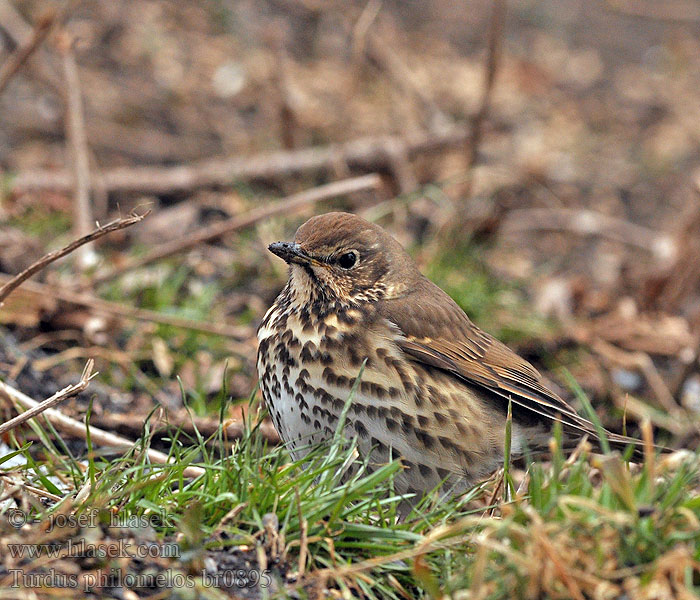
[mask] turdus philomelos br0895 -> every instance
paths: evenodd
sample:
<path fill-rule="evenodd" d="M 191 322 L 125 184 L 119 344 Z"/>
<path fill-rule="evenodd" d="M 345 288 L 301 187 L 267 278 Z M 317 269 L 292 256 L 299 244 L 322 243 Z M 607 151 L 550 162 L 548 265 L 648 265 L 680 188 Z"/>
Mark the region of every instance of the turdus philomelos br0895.
<path fill-rule="evenodd" d="M 511 445 L 513 456 L 547 447 L 554 421 L 561 422 L 565 443 L 574 444 L 585 434 L 596 440 L 595 427 L 546 386 L 536 369 L 490 335 L 480 330 L 446 293 L 422 275 L 402 246 L 381 227 L 350 214 L 334 212 L 312 218 L 297 230 L 294 242 L 276 242 L 268 248 L 290 265 L 288 282 L 259 326 L 258 369 L 263 396 L 277 430 L 296 458 L 304 455 L 310 445 L 332 439 L 339 418 L 365 360 L 365 368 L 349 407 L 344 434 L 357 437 L 358 451 L 373 463 L 384 463 L 399 455 L 405 467 L 395 480 L 396 492 L 421 495 L 443 482 L 454 493 L 461 492 L 498 468 L 503 462 L 508 403 L 510 399 L 513 414 Z M 610 434 L 611 444 L 622 445 L 635 440 Z"/>

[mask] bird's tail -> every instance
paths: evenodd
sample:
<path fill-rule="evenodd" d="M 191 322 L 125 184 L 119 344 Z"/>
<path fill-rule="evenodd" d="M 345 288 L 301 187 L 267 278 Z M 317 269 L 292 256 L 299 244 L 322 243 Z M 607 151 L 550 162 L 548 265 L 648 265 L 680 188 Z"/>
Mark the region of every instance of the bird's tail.
<path fill-rule="evenodd" d="M 642 440 L 604 430 L 600 433 L 592 430 L 589 434 L 589 439 L 599 451 L 605 451 L 607 446 L 612 450 L 618 451 L 624 455 L 628 452 L 631 446 L 632 450 L 630 457 L 634 462 L 640 462 L 645 459 L 646 451 L 646 443 Z M 672 450 L 666 447 L 652 443 L 649 447 L 652 452 L 671 452 Z"/>

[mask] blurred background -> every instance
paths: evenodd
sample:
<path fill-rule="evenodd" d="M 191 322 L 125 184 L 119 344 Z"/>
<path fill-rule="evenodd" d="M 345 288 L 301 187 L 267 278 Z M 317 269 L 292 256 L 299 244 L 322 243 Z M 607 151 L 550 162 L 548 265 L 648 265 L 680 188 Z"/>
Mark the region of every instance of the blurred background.
<path fill-rule="evenodd" d="M 650 419 L 659 440 L 676 446 L 697 447 L 700 411 L 700 2 L 689 0 L 424 1 L 220 0 L 181 2 L 162 0 L 0 1 L 0 285 L 45 254 L 115 218 L 152 211 L 143 222 L 110 235 L 48 267 L 8 297 L 0 311 L 0 377 L 39 400 L 77 378 L 87 358 L 95 358 L 100 375 L 91 385 L 94 424 L 136 436 L 155 401 L 168 409 L 172 423 L 186 422 L 185 403 L 193 409 L 202 428 L 216 425 L 217 407 L 228 394 L 241 401 L 230 418 L 234 424 L 256 388 L 255 328 L 287 277 L 284 264 L 265 250 L 271 241 L 290 239 L 305 218 L 333 209 L 350 210 L 383 225 L 408 248 L 425 273 L 456 299 L 474 321 L 534 363 L 564 397 L 571 398 L 569 372 L 582 387 L 609 428 L 637 435 L 640 421 Z M 88 401 L 78 396 L 63 410 L 82 415 Z"/>

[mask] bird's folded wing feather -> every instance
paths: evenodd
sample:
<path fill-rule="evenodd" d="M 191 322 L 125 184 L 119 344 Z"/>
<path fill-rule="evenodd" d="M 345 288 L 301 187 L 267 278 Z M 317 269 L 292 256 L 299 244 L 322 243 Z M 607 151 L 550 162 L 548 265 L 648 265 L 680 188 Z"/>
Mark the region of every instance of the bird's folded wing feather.
<path fill-rule="evenodd" d="M 425 283 L 418 291 L 421 300 L 412 299 L 410 312 L 402 309 L 409 304 L 400 300 L 387 302 L 382 309 L 383 315 L 397 327 L 400 333 L 395 343 L 411 358 L 426 365 L 446 371 L 470 384 L 478 386 L 502 399 L 506 403 L 510 400 L 517 411 L 517 406 L 529 413 L 547 420 L 556 421 L 597 438 L 595 427 L 591 422 L 577 414 L 573 408 L 543 385 L 541 376 L 535 368 L 500 342 L 474 325 L 463 311 L 438 287 L 424 279 Z M 622 437 L 611 434 L 615 438 Z"/>
<path fill-rule="evenodd" d="M 481 359 L 475 359 L 463 353 L 463 343 L 441 339 L 417 338 L 410 336 L 398 341 L 399 347 L 412 358 L 427 365 L 446 371 L 467 382 L 478 386 L 503 398 L 504 402 L 510 400 L 514 405 L 552 421 L 559 421 L 584 433 L 594 434 L 595 430 L 587 420 L 581 417 L 565 402 L 542 385 L 539 380 L 530 374 L 532 367 L 524 361 L 518 364 L 504 363 L 492 359 L 486 351 Z"/>

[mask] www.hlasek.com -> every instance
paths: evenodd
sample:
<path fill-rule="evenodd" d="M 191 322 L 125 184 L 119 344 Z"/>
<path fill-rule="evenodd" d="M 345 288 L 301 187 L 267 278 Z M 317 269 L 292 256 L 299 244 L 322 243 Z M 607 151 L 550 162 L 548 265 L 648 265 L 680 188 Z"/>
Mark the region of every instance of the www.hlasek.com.
<path fill-rule="evenodd" d="M 176 543 L 164 543 L 146 542 L 136 543 L 132 541 L 123 539 L 99 543 L 91 543 L 84 540 L 75 541 L 70 538 L 66 543 L 58 544 L 35 544 L 7 543 L 8 553 L 12 558 L 19 559 L 25 558 L 34 559 L 41 557 L 54 558 L 87 558 L 110 559 L 127 557 L 143 559 L 152 558 L 180 558 L 180 546 Z"/>
<path fill-rule="evenodd" d="M 28 573 L 21 569 L 9 569 L 11 580 L 10 586 L 14 588 L 56 588 L 81 589 L 86 592 L 99 588 L 125 588 L 132 589 L 147 588 L 152 589 L 175 588 L 193 588 L 197 586 L 224 588 L 268 588 L 273 581 L 269 570 L 245 569 L 229 569 L 213 573 L 204 570 L 197 576 L 167 569 L 157 573 L 125 573 L 119 569 L 97 572 L 88 572 L 80 574 L 59 572 L 52 568 L 39 573 L 35 572 Z"/>
<path fill-rule="evenodd" d="M 101 525 L 113 528 L 128 528 L 174 526 L 167 514 L 154 513 L 145 515 L 123 515 L 107 510 L 90 509 L 77 514 L 66 514 L 58 513 L 50 515 L 44 519 L 48 531 L 65 528 L 93 528 Z M 20 509 L 12 508 L 2 514 L 13 527 L 20 528 L 27 524 L 38 522 L 39 521 Z"/>

